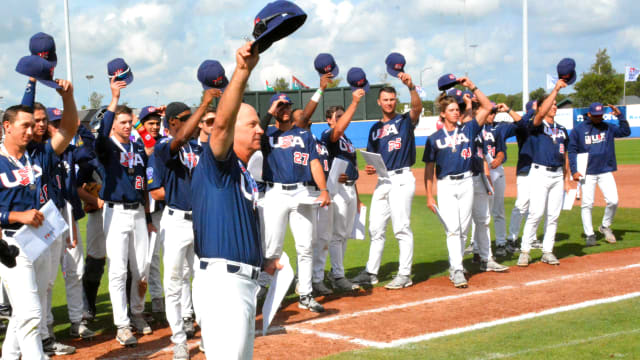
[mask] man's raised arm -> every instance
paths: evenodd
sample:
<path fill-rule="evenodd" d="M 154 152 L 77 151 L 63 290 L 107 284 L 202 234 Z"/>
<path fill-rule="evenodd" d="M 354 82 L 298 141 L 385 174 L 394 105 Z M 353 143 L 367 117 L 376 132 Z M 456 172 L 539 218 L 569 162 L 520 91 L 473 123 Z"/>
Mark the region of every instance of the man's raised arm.
<path fill-rule="evenodd" d="M 51 140 L 51 145 L 54 151 L 59 155 L 63 153 L 75 135 L 78 127 L 78 115 L 76 105 L 73 96 L 73 88 L 72 83 L 66 80 L 56 80 L 61 87 L 62 88 L 57 90 L 61 97 L 63 102 L 63 113 L 59 129 L 54 135 Z"/>
<path fill-rule="evenodd" d="M 170 152 L 173 154 L 177 153 L 180 148 L 187 142 L 198 126 L 198 124 L 212 101 L 214 97 L 220 97 L 222 93 L 221 89 L 212 88 L 205 91 L 201 103 L 197 109 L 189 118 L 177 133 L 171 142 L 170 147 Z"/>

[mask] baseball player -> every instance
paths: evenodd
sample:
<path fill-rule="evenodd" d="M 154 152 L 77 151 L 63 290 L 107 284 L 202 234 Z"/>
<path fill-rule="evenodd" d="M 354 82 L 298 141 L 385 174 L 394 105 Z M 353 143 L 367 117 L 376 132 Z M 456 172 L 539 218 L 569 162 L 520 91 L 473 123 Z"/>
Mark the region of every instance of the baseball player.
<path fill-rule="evenodd" d="M 324 308 L 312 296 L 312 287 L 313 251 L 312 247 L 313 227 L 317 214 L 317 205 L 328 206 L 330 200 L 322 164 L 318 158 L 316 142 L 310 131 L 299 128 L 293 124 L 291 113 L 291 100 L 284 94 L 277 93 L 271 99 L 270 111 L 261 119 L 261 125 L 264 130 L 273 116 L 276 120 L 276 126 L 266 130 L 262 138 L 263 170 L 262 179 L 266 182 L 267 186 L 263 203 L 266 251 L 266 259 L 279 258 L 282 252 L 286 225 L 288 221 L 295 241 L 298 258 L 298 274 L 300 299 L 298 307 L 315 312 L 323 312 Z M 303 202 L 313 196 L 318 190 L 320 194 L 312 204 Z"/>
<path fill-rule="evenodd" d="M 103 229 L 106 240 L 106 251 L 109 262 L 109 294 L 113 309 L 114 323 L 118 328 L 116 339 L 121 345 L 130 346 L 137 344 L 137 340 L 133 335 L 130 327 L 132 323 L 138 333 L 149 334 L 153 332 L 142 316 L 144 305 L 144 288 L 139 285 L 145 260 L 149 249 L 148 233 L 156 230 L 152 223 L 146 200 L 148 196 L 145 189 L 147 157 L 143 147 L 129 139 L 132 127 L 132 112 L 127 106 L 117 106 L 121 90 L 127 85 L 126 81 L 118 79 L 118 76 L 112 76 L 111 84 L 112 99 L 101 121 L 96 142 L 96 153 L 105 170 L 105 176 L 99 196 L 105 201 L 103 216 Z M 128 262 L 130 266 L 133 287 L 130 292 L 131 312 L 131 321 L 127 313 L 127 298 L 125 291 Z"/>
<path fill-rule="evenodd" d="M 605 236 L 605 240 L 609 243 L 615 243 L 616 239 L 610 227 L 612 223 L 617 208 L 618 200 L 617 188 L 613 174 L 617 169 L 614 140 L 617 137 L 626 137 L 630 135 L 629 124 L 624 115 L 615 105 L 609 105 L 613 115 L 617 117 L 619 122 L 617 126 L 603 121 L 604 107 L 601 103 L 595 102 L 590 105 L 586 120 L 576 126 L 570 134 L 569 151 L 570 170 L 574 180 L 579 182 L 584 179 L 581 210 L 582 220 L 587 246 L 596 246 L 596 238 L 593 229 L 591 208 L 592 210 L 596 183 L 603 193 L 606 203 L 605 213 L 599 231 Z M 577 157 L 578 153 L 588 153 L 586 174 L 581 174 L 577 167 Z"/>
<path fill-rule="evenodd" d="M 411 110 L 404 114 L 396 114 L 397 97 L 395 88 L 387 86 L 380 89 L 377 101 L 384 116 L 370 128 L 368 139 L 367 151 L 378 153 L 382 156 L 389 175 L 389 179 L 379 178 L 372 198 L 369 222 L 369 229 L 371 241 L 369 256 L 365 269 L 350 281 L 360 285 L 372 285 L 378 283 L 377 277 L 385 244 L 387 223 L 391 218 L 394 234 L 399 244 L 399 269 L 394 279 L 384 287 L 388 289 L 401 289 L 412 285 L 411 274 L 413 251 L 413 235 L 410 225 L 411 205 L 415 190 L 415 179 L 410 169 L 415 162 L 415 142 L 414 131 L 422 111 L 422 103 L 409 74 L 402 72 L 397 75 L 409 90 L 411 95 Z M 365 167 L 366 174 L 373 175 L 376 171 L 372 165 Z"/>
<path fill-rule="evenodd" d="M 251 175 L 245 168 L 250 156 L 261 147 L 260 140 L 263 132 L 255 109 L 242 103 L 242 96 L 251 71 L 258 61 L 257 48 L 251 53 L 251 44 L 247 43 L 236 54 L 237 67 L 219 103 L 215 121 L 208 144 L 203 147 L 198 166 L 194 170 L 192 180 L 192 197 L 195 252 L 199 259 L 193 282 L 196 311 L 200 316 L 203 345 L 218 358 L 252 359 L 255 328 L 256 297 L 259 287 L 256 280 L 264 262 L 257 209 L 257 186 Z M 263 268 L 272 274 L 274 270 L 281 267 L 276 259 L 266 261 Z"/>
<path fill-rule="evenodd" d="M 531 156 L 532 162 L 529 175 L 530 201 L 529 212 L 522 235 L 521 253 L 516 265 L 526 267 L 531 260 L 529 253 L 531 249 L 531 243 L 536 237 L 537 228 L 546 210 L 547 218 L 543 244 L 541 261 L 550 265 L 559 265 L 559 261 L 553 253 L 558 218 L 562 209 L 563 193 L 569 190 L 569 169 L 567 148 L 569 139 L 567 130 L 561 125 L 557 124 L 554 120 L 557 108 L 556 103 L 556 97 L 560 89 L 568 85 L 563 79 L 559 79 L 553 91 L 540 105 L 538 111 L 529 126 L 531 141 L 525 150 Z"/>
<path fill-rule="evenodd" d="M 66 111 L 62 118 L 60 126 L 61 130 L 46 143 L 33 144 L 31 151 L 27 151 L 27 146 L 32 139 L 35 125 L 32 108 L 22 105 L 13 106 L 7 109 L 3 117 L 4 141 L 0 148 L 0 176 L 3 180 L 0 187 L 0 224 L 3 229 L 3 237 L 9 245 L 14 245 L 20 249 L 20 253 L 16 260 L 16 266 L 12 268 L 0 264 L 0 273 L 13 307 L 13 315 L 9 323 L 2 351 L 5 359 L 17 359 L 21 356 L 25 359 L 46 359 L 43 350 L 43 343 L 40 330 L 46 304 L 46 290 L 49 279 L 48 264 L 50 257 L 45 252 L 33 262 L 28 259 L 14 238 L 15 232 L 24 224 L 39 227 L 44 222 L 43 214 L 37 210 L 42 205 L 39 200 L 46 199 L 45 193 L 52 182 L 51 175 L 60 155 L 74 136 L 78 121 L 71 83 L 63 79 L 44 83 L 56 88 L 61 97 Z"/>
<path fill-rule="evenodd" d="M 487 116 L 492 109 L 492 105 L 488 98 L 480 91 L 470 79 L 463 77 L 455 80 L 462 85 L 470 88 L 472 93 L 476 95 L 480 105 L 475 116 L 471 121 L 458 125 L 461 115 L 456 99 L 443 93 L 438 100 L 440 111 L 440 117 L 444 124 L 442 129 L 429 136 L 426 142 L 423 160 L 426 164 L 425 173 L 425 184 L 427 195 L 427 205 L 434 213 L 438 213 L 444 222 L 450 263 L 450 279 L 456 288 L 466 288 L 468 284 L 462 263 L 464 248 L 464 239 L 461 234 L 467 234 L 473 209 L 474 192 L 482 192 L 486 194 L 486 188 L 473 185 L 482 182 L 479 175 L 473 176 L 472 158 L 476 150 L 473 141 L 480 134 Z M 481 241 L 482 237 L 477 242 L 487 271 L 489 264 L 490 256 L 486 241 Z M 438 205 L 433 196 L 433 186 L 434 174 L 437 179 L 437 189 Z M 482 171 L 476 167 L 476 172 Z"/>

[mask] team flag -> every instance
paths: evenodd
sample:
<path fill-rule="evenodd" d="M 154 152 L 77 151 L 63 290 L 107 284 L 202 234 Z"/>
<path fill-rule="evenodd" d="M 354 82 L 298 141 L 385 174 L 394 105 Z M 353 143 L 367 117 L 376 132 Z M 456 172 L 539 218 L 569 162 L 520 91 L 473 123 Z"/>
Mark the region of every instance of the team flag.
<path fill-rule="evenodd" d="M 268 81 L 266 79 L 265 83 L 266 81 L 266 91 L 275 91 L 273 87 L 269 85 Z"/>
<path fill-rule="evenodd" d="M 419 85 L 415 85 L 415 89 L 419 96 L 422 100 L 427 100 L 427 94 L 425 90 L 420 86 Z"/>
<path fill-rule="evenodd" d="M 625 69 L 625 82 L 636 81 L 638 78 L 640 74 L 640 68 L 631 67 L 627 66 Z"/>
<path fill-rule="evenodd" d="M 303 83 L 299 79 L 292 75 L 292 89 L 294 90 L 307 89 L 310 88 Z"/>
<path fill-rule="evenodd" d="M 546 74 L 546 88 L 549 89 L 553 89 L 555 86 L 557 82 L 558 78 L 553 76 L 549 74 Z"/>

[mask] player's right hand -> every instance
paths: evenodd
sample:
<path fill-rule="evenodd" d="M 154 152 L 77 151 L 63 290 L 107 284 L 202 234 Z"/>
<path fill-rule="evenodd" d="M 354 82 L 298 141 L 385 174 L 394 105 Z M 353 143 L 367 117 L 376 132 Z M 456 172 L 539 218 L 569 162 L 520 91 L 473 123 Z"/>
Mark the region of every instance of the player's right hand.
<path fill-rule="evenodd" d="M 125 81 L 116 81 L 116 77 L 114 76 L 110 81 L 110 86 L 113 99 L 114 98 L 119 98 L 121 89 L 125 88 L 127 85 Z"/>
<path fill-rule="evenodd" d="M 343 184 L 347 182 L 345 181 L 348 181 L 348 177 L 346 173 L 345 175 L 344 173 L 339 175 L 338 182 Z"/>
<path fill-rule="evenodd" d="M 360 88 L 352 92 L 352 102 L 354 102 L 359 103 L 362 98 L 366 95 L 365 90 Z"/>
<path fill-rule="evenodd" d="M 275 259 L 267 259 L 265 264 L 264 267 L 264 271 L 273 276 L 277 269 L 278 270 L 282 269 L 284 266 L 279 262 L 279 258 Z"/>
<path fill-rule="evenodd" d="M 436 208 L 437 204 L 434 198 L 432 197 L 428 197 L 427 200 L 427 205 L 430 210 L 435 214 L 436 212 Z"/>
<path fill-rule="evenodd" d="M 212 102 L 214 98 L 220 98 L 222 95 L 222 91 L 219 89 L 214 88 L 210 88 L 204 92 L 202 100 L 202 104 L 208 105 Z"/>
<path fill-rule="evenodd" d="M 71 82 L 67 80 L 57 79 L 56 78 L 56 83 L 62 88 L 56 90 L 63 98 L 71 96 L 72 98 L 73 94 L 73 86 Z"/>
<path fill-rule="evenodd" d="M 581 180 L 580 179 L 584 176 L 579 172 L 577 172 L 573 174 L 573 180 L 577 182 Z"/>
<path fill-rule="evenodd" d="M 19 213 L 19 222 L 23 224 L 29 225 L 35 227 L 39 227 L 43 224 L 44 218 L 43 213 L 35 209 L 24 211 Z"/>
<path fill-rule="evenodd" d="M 376 173 L 375 167 L 371 165 L 366 165 L 365 167 L 365 171 L 368 175 L 372 175 Z"/>
<path fill-rule="evenodd" d="M 333 79 L 333 74 L 330 72 L 323 75 L 322 76 L 320 80 L 320 89 L 324 91 L 328 86 L 331 82 L 332 77 Z"/>
<path fill-rule="evenodd" d="M 330 196 L 329 191 L 321 191 L 321 192 L 317 199 L 315 200 L 320 202 L 320 206 L 323 207 L 330 205 L 331 201 L 331 197 Z"/>
<path fill-rule="evenodd" d="M 282 104 L 287 102 L 287 100 L 283 99 L 278 99 L 272 103 L 270 109 L 269 107 L 268 113 L 274 116 L 276 115 L 278 107 Z"/>
<path fill-rule="evenodd" d="M 245 69 L 251 71 L 255 67 L 258 62 L 259 58 L 258 48 L 256 47 L 252 49 L 252 42 L 246 42 L 241 48 L 237 50 L 236 55 L 236 61 L 239 69 Z"/>
<path fill-rule="evenodd" d="M 553 89 L 559 91 L 561 89 L 566 87 L 567 85 L 567 83 L 562 79 L 560 79 L 556 82 L 555 89 Z"/>

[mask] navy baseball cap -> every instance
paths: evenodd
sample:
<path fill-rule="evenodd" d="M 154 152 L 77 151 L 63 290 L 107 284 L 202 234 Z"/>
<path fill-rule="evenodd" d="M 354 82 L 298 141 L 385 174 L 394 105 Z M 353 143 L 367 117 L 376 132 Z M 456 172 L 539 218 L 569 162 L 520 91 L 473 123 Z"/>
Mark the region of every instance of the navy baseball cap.
<path fill-rule="evenodd" d="M 593 116 L 600 116 L 604 115 L 605 111 L 605 107 L 600 103 L 599 102 L 595 102 L 591 104 L 589 108 L 589 113 Z"/>
<path fill-rule="evenodd" d="M 438 81 L 438 89 L 441 91 L 445 91 L 451 88 L 457 84 L 459 83 L 455 75 L 451 74 L 445 74 L 440 77 Z"/>
<path fill-rule="evenodd" d="M 159 111 L 156 107 L 152 106 L 146 106 L 141 109 L 138 118 L 141 123 L 144 123 L 148 116 L 154 114 L 160 116 L 160 112 Z"/>
<path fill-rule="evenodd" d="M 301 27 L 307 18 L 307 14 L 299 7 L 291 1 L 281 0 L 277 0 L 266 5 L 257 15 L 254 20 L 254 24 L 253 35 L 256 41 L 252 44 L 252 48 L 257 47 L 259 54 L 268 49 L 273 43 L 291 34 Z"/>
<path fill-rule="evenodd" d="M 115 58 L 108 63 L 108 75 L 110 79 L 114 77 L 116 78 L 116 81 L 125 81 L 128 86 L 134 79 L 132 71 L 128 64 L 121 58 Z"/>
<path fill-rule="evenodd" d="M 292 101 L 286 94 L 282 93 L 277 93 L 273 95 L 270 100 L 270 106 L 276 101 L 280 99 L 285 99 L 288 104 L 292 104 L 293 103 Z"/>
<path fill-rule="evenodd" d="M 347 77 L 347 81 L 351 87 L 352 91 L 359 89 L 364 89 L 365 92 L 369 92 L 370 86 L 365 73 L 361 68 L 357 67 L 352 67 L 348 72 Z"/>
<path fill-rule="evenodd" d="M 573 84 L 577 80 L 577 75 L 575 69 L 576 65 L 574 60 L 570 58 L 564 58 L 558 63 L 557 68 L 558 78 L 563 80 L 569 85 Z"/>
<path fill-rule="evenodd" d="M 62 116 L 62 112 L 60 109 L 53 107 L 47 107 L 46 110 L 48 118 L 48 121 L 52 122 L 61 120 Z"/>
<path fill-rule="evenodd" d="M 332 55 L 327 53 L 322 53 L 318 54 L 314 61 L 314 66 L 317 72 L 322 76 L 328 73 L 332 73 L 335 78 L 339 72 L 339 68 L 334 59 Z"/>
<path fill-rule="evenodd" d="M 462 92 L 463 96 L 466 94 L 468 94 L 472 100 L 476 98 L 475 94 L 469 90 L 465 90 Z"/>
<path fill-rule="evenodd" d="M 454 97 L 457 103 L 460 104 L 464 104 L 464 97 L 463 99 L 464 94 L 462 90 L 458 89 L 451 89 L 447 91 L 447 96 L 449 96 Z"/>
<path fill-rule="evenodd" d="M 229 83 L 229 81 L 225 75 L 225 71 L 223 67 L 219 61 L 215 60 L 205 60 L 198 69 L 197 77 L 202 85 L 204 90 L 207 90 L 213 88 L 219 89 L 223 91 Z"/>
<path fill-rule="evenodd" d="M 397 52 L 393 52 L 387 56 L 385 61 L 387 68 L 387 72 L 394 77 L 398 77 L 398 73 L 404 72 L 404 66 L 406 65 L 406 61 L 403 55 Z"/>
<path fill-rule="evenodd" d="M 46 60 L 50 61 L 55 67 L 57 64 L 57 59 L 55 42 L 52 36 L 42 32 L 34 34 L 30 39 L 29 44 L 29 48 L 32 55 L 36 55 L 41 57 Z"/>
<path fill-rule="evenodd" d="M 16 67 L 16 71 L 21 74 L 34 78 L 43 84 L 54 89 L 59 89 L 61 88 L 53 79 L 55 65 L 47 60 L 36 55 L 30 55 L 21 58 Z"/>
<path fill-rule="evenodd" d="M 536 101 L 535 100 L 531 100 L 527 102 L 525 108 L 527 113 L 531 111 L 533 108 L 533 106 Z"/>
<path fill-rule="evenodd" d="M 191 110 L 185 103 L 179 102 L 173 102 L 168 104 L 165 110 L 165 117 L 163 123 L 165 129 L 169 128 L 168 120 L 175 118 L 181 113 L 188 110 L 191 111 Z"/>

